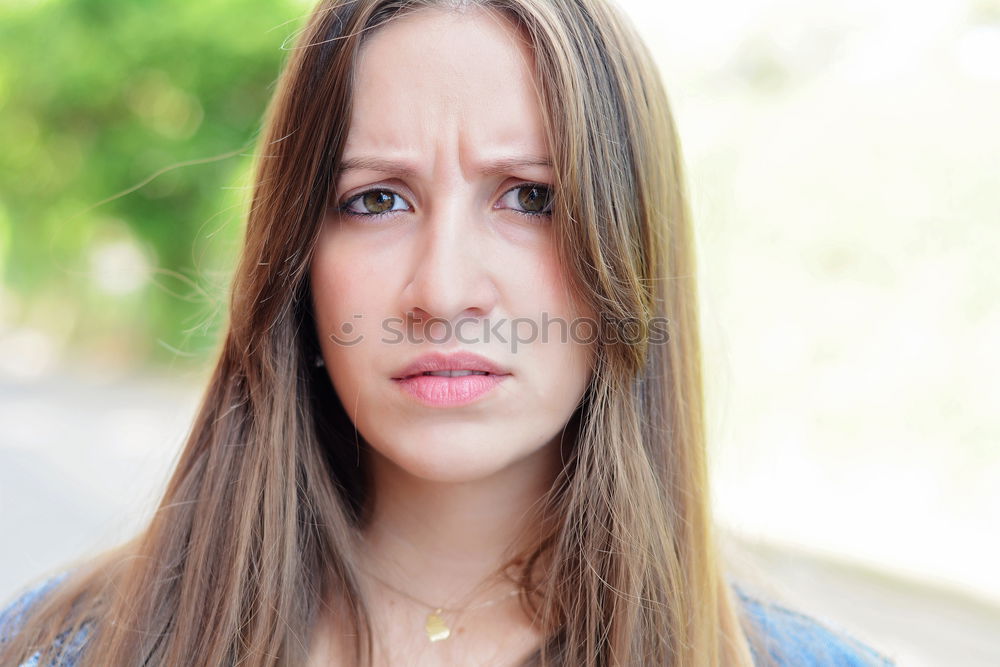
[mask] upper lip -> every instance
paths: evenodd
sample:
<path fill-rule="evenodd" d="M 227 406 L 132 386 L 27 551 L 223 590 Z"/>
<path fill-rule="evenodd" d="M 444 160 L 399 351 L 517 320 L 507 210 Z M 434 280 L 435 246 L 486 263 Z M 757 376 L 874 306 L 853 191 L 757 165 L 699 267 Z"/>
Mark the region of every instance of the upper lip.
<path fill-rule="evenodd" d="M 469 352 L 464 351 L 447 354 L 434 352 L 422 355 L 414 360 L 394 374 L 393 379 L 402 379 L 429 371 L 462 370 L 483 371 L 497 375 L 508 375 L 509 371 L 485 357 Z"/>

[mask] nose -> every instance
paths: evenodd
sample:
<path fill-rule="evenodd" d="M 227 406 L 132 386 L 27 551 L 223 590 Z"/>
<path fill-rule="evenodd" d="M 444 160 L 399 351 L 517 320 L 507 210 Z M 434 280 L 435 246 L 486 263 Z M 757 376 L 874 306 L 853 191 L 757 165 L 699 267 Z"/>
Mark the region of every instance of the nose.
<path fill-rule="evenodd" d="M 402 293 L 402 310 L 415 320 L 443 319 L 452 324 L 463 318 L 482 318 L 493 312 L 497 299 L 497 287 L 491 274 L 490 249 L 486 224 L 461 197 L 453 196 L 440 199 L 426 214 L 413 238 L 411 279 Z"/>

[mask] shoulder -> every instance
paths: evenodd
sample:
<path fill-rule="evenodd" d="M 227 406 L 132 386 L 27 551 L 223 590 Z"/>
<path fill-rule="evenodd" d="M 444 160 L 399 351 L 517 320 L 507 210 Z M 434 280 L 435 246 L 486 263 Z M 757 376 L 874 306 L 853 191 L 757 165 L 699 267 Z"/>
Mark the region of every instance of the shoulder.
<path fill-rule="evenodd" d="M 0 610 L 0 644 L 10 641 L 20 630 L 29 610 L 41 601 L 61 583 L 66 579 L 72 570 L 67 570 L 51 576 L 16 595 L 14 599 Z M 45 667 L 72 667 L 77 664 L 79 653 L 85 644 L 88 633 L 88 626 L 84 625 L 81 629 L 64 648 L 63 658 L 57 663 L 50 663 Z M 40 652 L 37 653 L 17 667 L 39 667 Z M 67 631 L 56 637 L 55 646 L 62 647 L 67 641 Z"/>
<path fill-rule="evenodd" d="M 781 666 L 838 667 L 885 667 L 895 665 L 893 661 L 845 632 L 834 629 L 807 615 L 773 602 L 769 602 L 751 595 L 736 587 L 736 593 L 763 636 L 770 656 Z M 755 661 L 761 658 L 754 649 Z"/>

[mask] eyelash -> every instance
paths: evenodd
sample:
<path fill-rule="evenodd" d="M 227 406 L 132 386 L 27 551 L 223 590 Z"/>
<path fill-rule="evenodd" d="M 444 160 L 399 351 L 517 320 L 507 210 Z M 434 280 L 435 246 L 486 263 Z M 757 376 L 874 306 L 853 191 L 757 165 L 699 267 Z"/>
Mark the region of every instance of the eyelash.
<path fill-rule="evenodd" d="M 372 188 L 352 196 L 338 207 L 339 213 L 358 218 L 377 218 L 401 212 L 392 208 L 380 213 L 360 213 L 348 209 L 352 204 L 362 198 L 367 194 L 381 192 L 403 199 L 401 195 L 386 188 Z M 520 184 L 509 189 L 501 195 L 501 199 L 512 192 L 523 188 L 538 187 L 550 189 L 546 184 L 529 182 Z M 548 210 L 543 212 L 530 212 L 513 209 L 508 209 L 530 218 L 551 216 L 551 201 Z"/>

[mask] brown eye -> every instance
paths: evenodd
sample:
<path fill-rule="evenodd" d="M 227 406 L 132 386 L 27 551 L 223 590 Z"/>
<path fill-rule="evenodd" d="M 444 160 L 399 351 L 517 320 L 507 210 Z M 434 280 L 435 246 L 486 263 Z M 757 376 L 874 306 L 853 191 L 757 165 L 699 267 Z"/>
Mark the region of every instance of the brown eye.
<path fill-rule="evenodd" d="M 350 198 L 341 208 L 342 212 L 358 216 L 375 216 L 385 214 L 395 210 L 406 210 L 407 206 L 404 200 L 393 192 L 385 190 L 370 190 Z"/>
<path fill-rule="evenodd" d="M 547 215 L 551 213 L 551 205 L 554 198 L 550 187 L 540 184 L 526 184 L 510 189 L 502 198 L 500 202 L 511 209 L 526 215 Z"/>
<path fill-rule="evenodd" d="M 548 188 L 537 186 L 532 186 L 528 187 L 522 187 L 519 192 L 518 199 L 524 209 L 533 213 L 538 213 L 542 212 L 548 208 L 551 198 Z"/>
<path fill-rule="evenodd" d="M 393 195 L 384 191 L 373 191 L 363 194 L 362 201 L 367 212 L 374 213 L 381 213 L 391 209 L 393 201 Z"/>

